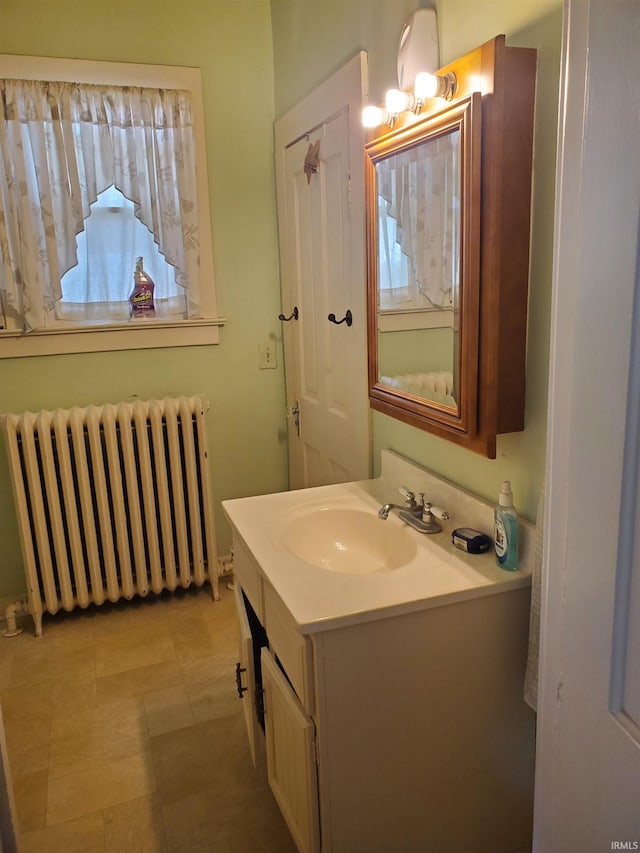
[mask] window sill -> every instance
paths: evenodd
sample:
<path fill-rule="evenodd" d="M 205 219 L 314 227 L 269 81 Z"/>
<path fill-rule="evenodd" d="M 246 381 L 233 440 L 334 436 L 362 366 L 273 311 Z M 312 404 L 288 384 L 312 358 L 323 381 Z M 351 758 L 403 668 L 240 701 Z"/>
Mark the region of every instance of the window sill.
<path fill-rule="evenodd" d="M 99 326 L 49 329 L 25 335 L 18 331 L 0 330 L 0 358 L 8 358 L 122 350 L 191 346 L 215 345 L 219 343 L 219 328 L 225 324 L 225 318 L 214 318 L 169 322 L 142 320 L 120 325 L 105 325 Z"/>

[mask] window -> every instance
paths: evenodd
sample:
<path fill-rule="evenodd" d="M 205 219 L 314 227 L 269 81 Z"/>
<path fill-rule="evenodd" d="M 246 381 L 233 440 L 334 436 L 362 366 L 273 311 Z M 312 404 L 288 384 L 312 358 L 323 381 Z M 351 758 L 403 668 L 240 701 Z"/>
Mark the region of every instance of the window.
<path fill-rule="evenodd" d="M 142 256 L 144 270 L 154 282 L 154 299 L 155 317 L 180 319 L 186 317 L 188 311 L 184 290 L 175 282 L 175 271 L 160 251 L 153 235 L 145 225 L 135 217 L 134 204 L 112 185 L 99 195 L 84 223 L 84 229 L 76 238 L 78 263 L 61 278 L 62 296 L 56 307 L 56 316 L 61 320 L 90 323 L 111 322 L 127 322 L 130 317 L 130 297 L 133 287 L 134 260 Z"/>
<path fill-rule="evenodd" d="M 205 153 L 199 71 L 192 69 L 0 56 L 0 160 L 0 287 L 4 329 L 0 334 L 0 355 L 9 355 L 218 342 L 219 319 L 215 309 Z M 145 270 L 156 284 L 154 318 L 131 321 L 128 298 L 132 290 L 135 261 L 142 255 Z"/>

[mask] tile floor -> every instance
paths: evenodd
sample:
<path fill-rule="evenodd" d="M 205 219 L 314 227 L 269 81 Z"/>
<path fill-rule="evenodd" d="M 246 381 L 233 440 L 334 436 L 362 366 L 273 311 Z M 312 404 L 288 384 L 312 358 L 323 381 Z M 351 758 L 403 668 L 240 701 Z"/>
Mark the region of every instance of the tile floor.
<path fill-rule="evenodd" d="M 233 594 L 222 582 L 220 602 L 212 602 L 208 586 L 168 596 L 113 605 L 45 618 L 43 639 L 35 639 L 29 626 L 17 639 L 0 639 L 0 701 L 4 716 L 20 833 L 20 853 L 154 853 L 158 851 L 232 853 L 292 853 L 296 850 L 266 782 L 255 772 L 249 756 L 241 704 L 235 691 L 236 627 Z"/>

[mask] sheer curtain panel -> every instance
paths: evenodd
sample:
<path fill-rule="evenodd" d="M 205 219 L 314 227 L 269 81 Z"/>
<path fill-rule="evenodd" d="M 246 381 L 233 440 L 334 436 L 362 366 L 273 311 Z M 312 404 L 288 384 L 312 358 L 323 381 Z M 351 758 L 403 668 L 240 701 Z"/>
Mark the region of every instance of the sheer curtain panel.
<path fill-rule="evenodd" d="M 188 317 L 199 316 L 199 250 L 195 144 L 190 94 L 179 90 L 20 80 L 0 80 L 1 110 L 0 141 L 0 294 L 5 314 L 27 332 L 56 324 L 56 307 L 62 296 L 61 279 L 77 262 L 76 235 L 80 234 L 99 194 L 113 185 L 134 204 L 134 214 L 149 230 L 168 263 L 175 269 L 175 281 L 185 292 Z"/>

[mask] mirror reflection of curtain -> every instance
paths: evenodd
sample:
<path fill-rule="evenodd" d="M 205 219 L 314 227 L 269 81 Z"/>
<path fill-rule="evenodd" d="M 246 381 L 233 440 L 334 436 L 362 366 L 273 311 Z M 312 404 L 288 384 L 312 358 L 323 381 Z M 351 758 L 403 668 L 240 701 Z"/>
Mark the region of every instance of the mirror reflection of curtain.
<path fill-rule="evenodd" d="M 431 139 L 427 142 L 379 161 L 376 165 L 378 200 L 378 262 L 380 308 L 422 307 L 450 307 L 455 304 L 459 281 L 460 199 L 459 130 L 454 130 Z"/>

